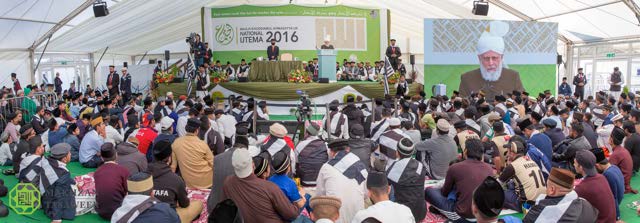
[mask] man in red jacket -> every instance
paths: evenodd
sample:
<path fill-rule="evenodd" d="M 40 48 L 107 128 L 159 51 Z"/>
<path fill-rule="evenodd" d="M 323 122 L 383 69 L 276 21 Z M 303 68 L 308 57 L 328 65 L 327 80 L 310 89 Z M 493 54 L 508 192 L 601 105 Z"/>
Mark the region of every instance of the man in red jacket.
<path fill-rule="evenodd" d="M 152 114 L 151 113 L 147 113 L 143 115 L 142 120 L 142 128 L 138 130 L 138 131 L 135 137 L 138 139 L 139 143 L 138 147 L 139 151 L 143 154 L 147 154 L 147 150 L 151 145 L 153 141 L 157 136 L 158 134 L 156 130 L 154 129 L 155 125 L 155 121 Z"/>

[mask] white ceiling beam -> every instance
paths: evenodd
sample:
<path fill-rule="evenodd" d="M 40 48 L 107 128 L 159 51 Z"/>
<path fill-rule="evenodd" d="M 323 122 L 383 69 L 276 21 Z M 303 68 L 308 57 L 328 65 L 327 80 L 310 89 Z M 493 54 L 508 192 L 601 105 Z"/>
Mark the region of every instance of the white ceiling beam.
<path fill-rule="evenodd" d="M 533 19 L 536 21 L 551 18 L 560 16 L 573 13 L 587 10 L 596 8 L 613 4 L 619 3 L 623 0 L 614 0 L 616 1 L 607 2 L 586 7 L 572 10 L 555 14 L 545 16 Z"/>
<path fill-rule="evenodd" d="M 94 3 L 94 0 L 85 0 L 82 4 L 72 11 L 65 17 L 48 31 L 36 40 L 29 49 L 34 50 L 48 38 L 61 28 L 63 27 L 70 21 Z"/>
<path fill-rule="evenodd" d="M 500 8 L 517 17 L 523 20 L 524 21 L 534 21 L 534 19 L 533 18 L 518 10 L 505 3 L 500 0 L 488 0 L 488 2 Z M 557 37 L 558 39 L 566 44 L 572 44 L 573 42 L 569 39 L 563 35 L 559 33 L 557 33 Z"/>
<path fill-rule="evenodd" d="M 603 39 L 591 40 L 583 41 L 579 41 L 573 42 L 576 44 L 582 45 L 587 44 L 601 43 L 616 42 L 625 42 L 633 40 L 635 41 L 640 40 L 640 35 L 628 35 L 630 36 L 625 36 L 615 37 Z"/>
<path fill-rule="evenodd" d="M 26 48 L 0 48 L 0 52 L 26 52 L 30 50 Z"/>
<path fill-rule="evenodd" d="M 14 21 L 31 22 L 37 23 L 54 24 L 58 24 L 55 22 L 47 21 L 43 20 L 29 19 L 24 18 L 8 17 L 0 17 L 0 20 L 9 20 Z M 65 26 L 74 27 L 74 25 L 65 24 Z"/>
<path fill-rule="evenodd" d="M 622 0 L 622 1 L 634 14 L 638 20 L 639 24 L 640 22 L 640 7 L 632 0 Z"/>

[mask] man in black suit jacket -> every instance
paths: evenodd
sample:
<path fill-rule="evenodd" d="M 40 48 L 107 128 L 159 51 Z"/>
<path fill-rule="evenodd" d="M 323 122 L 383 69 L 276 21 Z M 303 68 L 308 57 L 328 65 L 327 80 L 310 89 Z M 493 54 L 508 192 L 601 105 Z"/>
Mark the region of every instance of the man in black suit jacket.
<path fill-rule="evenodd" d="M 61 95 L 62 93 L 62 81 L 58 72 L 56 72 L 56 76 L 54 80 L 55 90 L 56 94 Z"/>
<path fill-rule="evenodd" d="M 396 70 L 398 69 L 398 59 L 401 55 L 401 53 L 400 48 L 395 45 L 396 41 L 395 39 L 391 39 L 390 42 L 390 46 L 387 47 L 386 52 L 386 56 L 388 57 L 391 64 L 395 71 Z"/>
<path fill-rule="evenodd" d="M 115 66 L 114 65 L 110 65 L 109 68 L 109 73 L 107 77 L 107 81 L 106 84 L 109 91 L 109 95 L 112 96 L 114 96 L 118 94 L 119 92 L 119 84 L 120 80 L 119 75 L 115 70 Z"/>
<path fill-rule="evenodd" d="M 128 73 L 128 69 L 125 67 L 121 69 L 122 75 L 120 79 L 120 84 L 119 88 L 122 93 L 123 98 L 125 102 L 128 102 L 129 98 L 130 100 L 131 92 L 131 74 Z"/>
<path fill-rule="evenodd" d="M 278 60 L 279 52 L 279 48 L 280 47 L 276 46 L 276 42 L 275 39 L 271 39 L 271 47 L 270 45 L 267 49 L 268 60 L 272 61 L 276 61 Z"/>
<path fill-rule="evenodd" d="M 574 86 L 575 84 L 575 91 L 582 102 L 583 98 L 584 100 L 584 88 L 587 83 L 586 75 L 583 72 L 583 68 L 578 68 L 578 74 L 574 76 L 573 81 Z"/>

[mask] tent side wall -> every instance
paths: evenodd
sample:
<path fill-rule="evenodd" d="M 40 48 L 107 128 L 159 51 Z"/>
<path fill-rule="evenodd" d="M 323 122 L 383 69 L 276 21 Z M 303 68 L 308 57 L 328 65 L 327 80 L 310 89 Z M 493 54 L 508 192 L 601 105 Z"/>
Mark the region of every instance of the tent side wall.
<path fill-rule="evenodd" d="M 0 52 L 0 86 L 4 86 L 12 88 L 13 86 L 10 76 L 11 73 L 16 73 L 18 79 L 23 87 L 31 83 L 30 71 L 29 66 L 29 51 L 9 51 L 7 52 Z"/>

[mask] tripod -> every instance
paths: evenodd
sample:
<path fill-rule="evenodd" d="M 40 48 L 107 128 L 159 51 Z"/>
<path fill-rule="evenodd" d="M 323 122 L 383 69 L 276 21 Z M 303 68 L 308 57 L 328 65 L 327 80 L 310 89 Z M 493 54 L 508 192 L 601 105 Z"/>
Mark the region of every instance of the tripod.
<path fill-rule="evenodd" d="M 297 112 L 296 110 L 297 116 L 297 125 L 296 123 L 295 131 L 292 138 L 292 141 L 295 142 L 296 135 L 300 137 L 298 138 L 303 138 L 304 131 L 300 128 L 304 129 L 306 121 L 311 119 L 311 109 L 308 107 L 305 108 L 305 106 L 299 105 Z"/>

